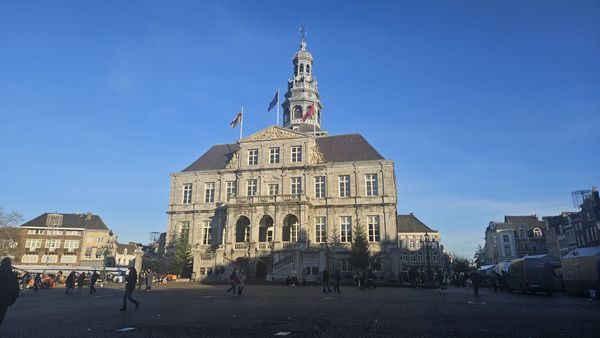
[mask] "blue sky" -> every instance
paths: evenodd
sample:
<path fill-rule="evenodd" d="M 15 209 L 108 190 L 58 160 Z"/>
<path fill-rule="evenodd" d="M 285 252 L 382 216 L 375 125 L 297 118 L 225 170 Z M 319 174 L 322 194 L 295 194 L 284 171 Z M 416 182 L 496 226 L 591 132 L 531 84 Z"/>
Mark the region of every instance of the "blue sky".
<path fill-rule="evenodd" d="M 19 211 L 27 220 L 49 211 L 98 213 L 123 241 L 147 241 L 150 231 L 165 231 L 170 173 L 182 170 L 215 143 L 235 141 L 238 131 L 227 126 L 241 105 L 245 105 L 245 135 L 275 123 L 275 115 L 265 110 L 277 87 L 284 88 L 292 73 L 291 57 L 298 47 L 300 22 L 306 24 L 308 48 L 315 57 L 314 73 L 319 81 L 323 105 L 323 127 L 333 134 L 360 132 L 386 157 L 395 161 L 398 191 L 398 213 L 412 212 L 432 228 L 440 230 L 448 250 L 470 256 L 483 237 L 486 224 L 507 214 L 554 214 L 573 208 L 569 192 L 600 184 L 599 158 L 600 92 L 600 3 L 596 1 L 329 1 L 5 1 L 0 4 L 0 205 L 7 211 Z"/>

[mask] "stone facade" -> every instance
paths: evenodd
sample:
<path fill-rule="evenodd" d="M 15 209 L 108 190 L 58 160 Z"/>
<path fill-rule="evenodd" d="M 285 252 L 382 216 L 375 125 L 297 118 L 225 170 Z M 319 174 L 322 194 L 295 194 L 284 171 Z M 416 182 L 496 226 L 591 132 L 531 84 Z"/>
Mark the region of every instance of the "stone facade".
<path fill-rule="evenodd" d="M 486 229 L 485 238 L 486 263 L 491 264 L 496 264 L 505 261 L 510 261 L 514 259 L 532 255 L 544 254 L 548 253 L 546 246 L 545 232 L 546 228 L 546 222 L 538 219 L 536 215 L 529 215 L 527 216 L 505 216 L 504 222 L 491 221 Z"/>
<path fill-rule="evenodd" d="M 396 256 L 391 254 L 397 246 L 396 215 L 396 188 L 393 161 L 385 159 L 358 134 L 330 136 L 320 128 L 321 109 L 315 80 L 312 76 L 312 58 L 303 40 L 300 51 L 294 57 L 294 79 L 290 80 L 284 106 L 284 127 L 271 126 L 242 139 L 234 144 L 215 145 L 194 163 L 182 171 L 171 175 L 166 246 L 182 231 L 188 232 L 193 254 L 193 277 L 223 279 L 233 267 L 247 269 L 248 276 L 267 279 L 284 279 L 296 270 L 298 277 L 308 280 L 316 280 L 323 269 L 328 268 L 349 272 L 348 257 L 354 226 L 362 226 L 370 239 L 370 249 L 379 262 L 380 274 L 389 277 L 398 275 Z M 293 107 L 301 107 L 298 114 L 306 114 L 307 104 L 316 107 L 312 116 L 293 115 Z M 298 90 L 308 85 L 311 91 Z"/>

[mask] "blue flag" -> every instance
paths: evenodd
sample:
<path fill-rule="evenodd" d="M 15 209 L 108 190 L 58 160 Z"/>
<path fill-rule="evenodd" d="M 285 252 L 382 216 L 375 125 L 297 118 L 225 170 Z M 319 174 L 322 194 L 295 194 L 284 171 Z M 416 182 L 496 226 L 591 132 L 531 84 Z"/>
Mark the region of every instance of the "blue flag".
<path fill-rule="evenodd" d="M 279 99 L 279 92 L 277 91 L 274 98 L 273 99 L 270 103 L 268 109 L 268 111 L 272 110 L 278 103 Z"/>

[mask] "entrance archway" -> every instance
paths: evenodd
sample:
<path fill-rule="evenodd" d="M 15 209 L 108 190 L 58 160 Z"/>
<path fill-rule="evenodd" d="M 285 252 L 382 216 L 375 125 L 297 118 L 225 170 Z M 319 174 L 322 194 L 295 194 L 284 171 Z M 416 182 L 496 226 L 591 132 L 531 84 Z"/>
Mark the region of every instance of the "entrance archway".
<path fill-rule="evenodd" d="M 292 214 L 288 214 L 284 219 L 282 230 L 282 240 L 285 242 L 298 242 L 298 236 L 299 224 L 297 216 Z"/>
<path fill-rule="evenodd" d="M 236 242 L 245 242 L 250 241 L 250 220 L 246 216 L 242 216 L 237 220 L 236 225 L 235 236 Z"/>

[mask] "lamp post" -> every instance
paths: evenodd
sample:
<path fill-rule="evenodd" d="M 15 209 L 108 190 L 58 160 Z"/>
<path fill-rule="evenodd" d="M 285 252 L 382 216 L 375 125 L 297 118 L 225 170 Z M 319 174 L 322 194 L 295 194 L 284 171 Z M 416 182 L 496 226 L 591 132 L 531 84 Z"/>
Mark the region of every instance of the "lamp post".
<path fill-rule="evenodd" d="M 431 283 L 432 272 L 431 269 L 430 251 L 431 245 L 430 235 L 426 232 L 424 236 L 424 240 L 420 241 L 425 248 L 426 260 L 426 267 L 427 267 L 426 271 L 426 275 L 427 283 Z"/>

